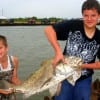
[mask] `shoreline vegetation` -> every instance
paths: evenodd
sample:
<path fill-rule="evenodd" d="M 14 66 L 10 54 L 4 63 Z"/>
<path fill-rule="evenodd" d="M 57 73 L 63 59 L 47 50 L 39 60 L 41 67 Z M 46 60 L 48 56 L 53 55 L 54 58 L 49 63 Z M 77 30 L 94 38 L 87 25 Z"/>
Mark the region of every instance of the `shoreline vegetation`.
<path fill-rule="evenodd" d="M 42 18 L 32 17 L 30 18 L 9 18 L 11 19 L 3 18 L 5 19 L 1 18 L 0 21 L 0 26 L 23 26 L 21 25 L 25 26 L 38 25 L 47 25 L 54 24 L 54 23 L 64 20 L 61 18 L 57 18 L 53 17 L 49 18 Z"/>
<path fill-rule="evenodd" d="M 50 25 L 55 23 L 60 22 L 64 20 L 70 20 L 68 19 L 58 18 L 54 17 L 48 18 L 42 18 L 33 17 L 29 18 L 9 18 L 11 19 L 4 18 L 0 18 L 0 26 L 29 26 L 42 25 Z M 82 18 L 77 18 L 77 20 L 82 20 Z M 98 25 L 100 25 L 100 21 L 99 20 Z M 73 19 L 73 18 L 72 17 L 72 19 Z"/>

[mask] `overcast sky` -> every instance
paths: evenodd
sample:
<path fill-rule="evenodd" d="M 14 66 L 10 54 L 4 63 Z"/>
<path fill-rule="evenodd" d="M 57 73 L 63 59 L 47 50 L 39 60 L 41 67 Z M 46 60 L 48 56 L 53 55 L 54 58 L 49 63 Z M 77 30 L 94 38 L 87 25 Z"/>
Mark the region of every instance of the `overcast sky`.
<path fill-rule="evenodd" d="M 81 17 L 81 7 L 82 3 L 86 0 L 0 0 L 0 16 L 3 16 L 1 15 L 8 17 L 8 18 L 21 17 L 30 17 L 35 16 L 41 18 L 48 17 L 46 18 L 53 17 L 68 18 L 74 18 Z"/>

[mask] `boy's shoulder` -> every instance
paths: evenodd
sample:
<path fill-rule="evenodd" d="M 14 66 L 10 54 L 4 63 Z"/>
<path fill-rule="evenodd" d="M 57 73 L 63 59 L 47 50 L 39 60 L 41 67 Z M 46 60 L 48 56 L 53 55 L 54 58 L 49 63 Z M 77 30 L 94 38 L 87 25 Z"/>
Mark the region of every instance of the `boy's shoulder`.
<path fill-rule="evenodd" d="M 83 26 L 83 20 L 81 19 L 70 19 L 68 20 L 63 20 L 62 23 L 64 23 L 68 25 L 71 25 L 71 27 L 75 27 L 79 26 L 77 27 Z"/>

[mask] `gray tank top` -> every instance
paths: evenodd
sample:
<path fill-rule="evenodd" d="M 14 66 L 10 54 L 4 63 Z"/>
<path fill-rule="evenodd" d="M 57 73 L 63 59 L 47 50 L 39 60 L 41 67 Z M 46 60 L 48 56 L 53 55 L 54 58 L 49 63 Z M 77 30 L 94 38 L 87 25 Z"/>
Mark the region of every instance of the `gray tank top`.
<path fill-rule="evenodd" d="M 3 80 L 1 79 L 6 80 L 8 80 L 6 81 L 11 82 L 11 80 L 13 73 L 14 67 L 12 61 L 12 56 L 8 56 L 8 65 L 6 69 L 2 69 L 2 66 L 0 64 L 0 80 Z"/>

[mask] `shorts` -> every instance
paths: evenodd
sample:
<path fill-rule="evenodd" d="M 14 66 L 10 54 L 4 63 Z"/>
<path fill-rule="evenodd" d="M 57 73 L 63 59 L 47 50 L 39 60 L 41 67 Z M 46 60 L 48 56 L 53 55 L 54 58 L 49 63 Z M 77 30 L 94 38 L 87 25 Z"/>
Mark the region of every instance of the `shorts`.
<path fill-rule="evenodd" d="M 65 79 L 62 83 L 61 91 L 59 95 L 58 96 L 54 96 L 54 100 L 90 100 L 91 90 L 92 76 L 91 76 L 83 80 L 81 80 L 76 82 L 75 86 L 73 86 L 66 80 Z"/>

